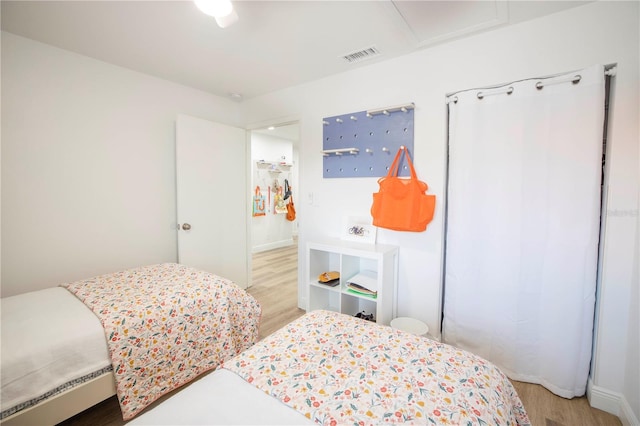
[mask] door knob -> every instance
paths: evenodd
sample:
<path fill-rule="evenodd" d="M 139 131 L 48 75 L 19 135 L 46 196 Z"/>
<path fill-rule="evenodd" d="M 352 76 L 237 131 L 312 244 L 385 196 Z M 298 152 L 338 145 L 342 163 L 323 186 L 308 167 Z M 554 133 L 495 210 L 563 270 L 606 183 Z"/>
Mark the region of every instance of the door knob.
<path fill-rule="evenodd" d="M 191 225 L 189 223 L 186 223 L 182 224 L 182 229 L 186 231 L 190 230 L 191 229 Z"/>

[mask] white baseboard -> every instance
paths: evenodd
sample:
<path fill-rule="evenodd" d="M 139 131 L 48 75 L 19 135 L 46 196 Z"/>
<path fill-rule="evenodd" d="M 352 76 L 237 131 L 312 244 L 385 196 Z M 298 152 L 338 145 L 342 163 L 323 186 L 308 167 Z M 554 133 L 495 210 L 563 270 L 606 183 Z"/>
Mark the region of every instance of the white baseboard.
<path fill-rule="evenodd" d="M 589 377 L 587 389 L 587 397 L 591 406 L 594 408 L 599 409 L 614 415 L 619 418 L 623 426 L 636 426 L 640 425 L 640 421 L 636 415 L 633 412 L 625 396 L 619 393 L 594 385 L 591 378 Z"/>
<path fill-rule="evenodd" d="M 270 250 L 278 248 L 286 247 L 294 244 L 293 238 L 290 239 L 288 239 L 256 246 L 255 245 L 252 249 L 252 253 L 256 253 Z"/>
<path fill-rule="evenodd" d="M 640 425 L 640 420 L 633 412 L 627 400 L 623 395 L 621 408 L 621 412 L 618 416 L 622 422 L 623 426 L 636 426 Z"/>

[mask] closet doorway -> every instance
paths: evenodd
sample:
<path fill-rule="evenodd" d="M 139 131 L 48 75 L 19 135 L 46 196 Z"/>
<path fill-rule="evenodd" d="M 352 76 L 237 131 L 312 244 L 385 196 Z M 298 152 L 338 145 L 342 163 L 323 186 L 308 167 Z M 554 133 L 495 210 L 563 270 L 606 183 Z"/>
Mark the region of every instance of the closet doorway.
<path fill-rule="evenodd" d="M 260 332 L 261 337 L 271 332 L 270 323 L 279 324 L 284 319 L 292 320 L 304 312 L 298 308 L 298 243 L 298 211 L 294 220 L 289 220 L 287 207 L 291 202 L 295 208 L 298 202 L 298 178 L 299 174 L 298 163 L 299 126 L 296 121 L 250 130 L 250 192 L 249 196 L 252 201 L 252 210 L 249 221 L 252 260 L 251 283 L 250 292 L 259 300 L 263 307 L 263 317 Z"/>
<path fill-rule="evenodd" d="M 488 88 L 465 90 L 449 96 L 449 148 L 443 330 L 445 342 L 473 352 L 493 362 L 513 380 L 540 384 L 559 396 L 570 398 L 583 395 L 587 388 L 592 348 L 601 214 L 604 142 L 606 135 L 606 98 L 608 73 L 601 64 L 549 77 L 527 79 Z"/>

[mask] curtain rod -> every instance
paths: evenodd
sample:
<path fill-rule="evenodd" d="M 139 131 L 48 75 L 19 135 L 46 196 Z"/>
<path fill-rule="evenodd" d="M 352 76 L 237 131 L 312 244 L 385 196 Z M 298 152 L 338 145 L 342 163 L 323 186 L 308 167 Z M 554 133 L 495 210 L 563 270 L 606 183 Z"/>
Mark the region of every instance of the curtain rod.
<path fill-rule="evenodd" d="M 536 84 L 536 88 L 541 91 L 545 86 L 571 81 L 574 84 L 578 84 L 582 77 L 578 74 L 572 76 L 567 76 L 561 79 L 544 82 L 541 80 L 546 79 L 551 79 L 554 77 L 542 77 Z M 498 88 L 485 89 L 477 92 L 477 98 L 481 100 L 485 97 L 505 93 L 509 95 L 513 93 L 514 89 L 513 87 L 506 85 Z M 605 66 L 604 75 L 610 77 L 617 75 L 617 65 L 608 65 L 610 66 Z M 454 103 L 458 103 L 458 97 L 452 94 L 453 95 L 447 95 L 446 102 L 448 104 L 452 102 Z M 525 79 L 528 80 L 536 80 L 534 79 Z M 479 90 L 477 89 L 469 89 L 472 90 Z"/>
<path fill-rule="evenodd" d="M 563 83 L 567 82 L 571 82 L 573 85 L 577 84 L 581 81 L 582 77 L 580 74 L 577 74 L 573 76 L 567 76 L 563 78 L 553 79 L 549 81 L 545 82 L 541 80 L 536 83 L 535 87 L 539 90 L 543 89 L 545 86 Z"/>

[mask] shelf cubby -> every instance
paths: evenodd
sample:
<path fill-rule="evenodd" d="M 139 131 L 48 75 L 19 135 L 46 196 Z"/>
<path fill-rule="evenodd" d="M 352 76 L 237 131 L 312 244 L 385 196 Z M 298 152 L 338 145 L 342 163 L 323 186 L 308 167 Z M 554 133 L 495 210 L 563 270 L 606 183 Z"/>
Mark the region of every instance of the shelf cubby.
<path fill-rule="evenodd" d="M 367 314 L 372 314 L 378 323 L 388 325 L 395 315 L 395 297 L 397 282 L 398 254 L 398 247 L 393 245 L 369 244 L 334 239 L 307 243 L 307 311 L 323 309 L 339 312 L 353 316 L 363 311 Z M 372 278 L 377 291 L 376 297 L 349 292 L 348 284 L 350 280 L 364 271 Z M 337 270 L 340 275 L 340 283 L 334 287 L 317 282 L 321 273 Z"/>

